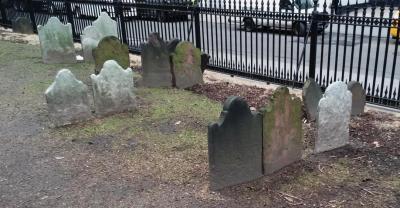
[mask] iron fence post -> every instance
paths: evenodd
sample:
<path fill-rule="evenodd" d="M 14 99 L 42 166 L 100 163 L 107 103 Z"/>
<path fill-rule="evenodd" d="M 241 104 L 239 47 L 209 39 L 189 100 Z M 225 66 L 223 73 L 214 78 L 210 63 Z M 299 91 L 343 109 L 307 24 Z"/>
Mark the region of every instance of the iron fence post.
<path fill-rule="evenodd" d="M 29 13 L 30 18 L 32 25 L 34 31 L 37 31 L 37 26 L 34 12 L 32 0 L 28 0 L 27 3 L 28 3 Z"/>
<path fill-rule="evenodd" d="M 1 0 L 0 3 L 0 8 L 1 18 L 2 16 L 1 22 L 2 24 L 6 24 L 7 18 L 6 13 L 5 6 Z"/>
<path fill-rule="evenodd" d="M 122 41 L 124 44 L 128 44 L 126 32 L 125 22 L 124 19 L 123 8 L 122 1 L 120 0 L 114 0 L 113 2 L 114 6 L 114 10 L 116 13 L 116 18 L 117 18 L 120 25 L 121 35 L 120 33 Z"/>
<path fill-rule="evenodd" d="M 195 38 L 195 42 L 196 48 L 200 49 L 201 51 L 201 39 L 200 22 L 200 9 L 198 5 L 198 4 L 194 5 L 193 6 L 194 16 L 194 20 Z"/>
<path fill-rule="evenodd" d="M 67 21 L 71 24 L 72 29 L 73 37 L 78 38 L 79 38 L 77 34 L 76 34 L 74 21 L 73 16 L 73 14 L 70 0 L 65 0 L 64 2 L 66 10 L 67 17 Z"/>
<path fill-rule="evenodd" d="M 311 26 L 310 35 L 311 39 L 310 44 L 310 54 L 309 73 L 309 78 L 311 78 L 315 79 L 316 65 L 317 44 L 318 28 L 318 23 L 319 15 L 316 9 L 317 2 L 318 1 L 314 0 L 314 6 L 315 4 L 314 10 L 312 13 Z"/>

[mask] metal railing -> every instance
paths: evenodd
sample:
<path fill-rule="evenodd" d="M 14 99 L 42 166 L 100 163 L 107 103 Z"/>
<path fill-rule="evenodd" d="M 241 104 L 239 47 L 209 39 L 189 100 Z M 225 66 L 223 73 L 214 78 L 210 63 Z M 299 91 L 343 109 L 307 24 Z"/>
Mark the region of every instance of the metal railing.
<path fill-rule="evenodd" d="M 140 44 L 145 42 L 149 33 L 158 31 L 165 41 L 176 38 L 193 42 L 200 49 L 211 56 L 208 68 L 234 75 L 244 76 L 269 82 L 297 87 L 301 87 L 308 77 L 314 77 L 319 84 L 324 87 L 337 80 L 348 81 L 356 80 L 362 84 L 367 93 L 367 102 L 400 109 L 400 81 L 399 56 L 399 39 L 393 39 L 392 35 L 399 37 L 399 26 L 397 22 L 399 7 L 396 1 L 378 1 L 359 0 L 360 4 L 354 5 L 349 4 L 333 6 L 325 0 L 321 2 L 308 0 L 205 0 L 198 1 L 180 0 L 24 0 L 25 4 L 15 5 L 0 5 L 0 25 L 10 26 L 12 18 L 22 15 L 30 17 L 34 25 L 45 24 L 50 16 L 58 16 L 61 20 L 72 24 L 74 38 L 78 41 L 84 28 L 92 23 L 101 11 L 105 11 L 117 21 L 120 39 L 127 44 L 132 52 L 140 53 Z"/>

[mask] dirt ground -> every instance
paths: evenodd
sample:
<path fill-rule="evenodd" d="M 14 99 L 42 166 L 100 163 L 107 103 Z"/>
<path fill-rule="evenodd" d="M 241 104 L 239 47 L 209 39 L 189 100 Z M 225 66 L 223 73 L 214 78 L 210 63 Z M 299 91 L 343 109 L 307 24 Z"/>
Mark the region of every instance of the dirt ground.
<path fill-rule="evenodd" d="M 247 96 L 254 107 L 261 106 L 270 92 L 266 90 L 248 88 L 244 89 L 226 84 L 216 84 L 220 93 L 217 97 L 203 93 L 203 89 L 213 89 L 213 86 L 201 86 L 197 92 L 169 89 L 138 89 L 136 93 L 139 101 L 138 109 L 134 112 L 93 120 L 86 123 L 60 128 L 50 128 L 43 93 L 50 84 L 59 69 L 68 68 L 80 79 L 90 86 L 89 76 L 93 71 L 93 65 L 86 64 L 60 65 L 42 65 L 38 46 L 0 41 L 0 207 L 199 207 L 400 207 L 400 118 L 393 115 L 371 111 L 359 117 L 353 118 L 351 125 L 351 146 L 317 155 L 310 154 L 315 133 L 314 123 L 304 123 L 305 147 L 304 159 L 272 175 L 263 177 L 255 181 L 224 189 L 217 193 L 208 190 L 207 124 L 218 120 L 223 98 L 230 95 Z"/>

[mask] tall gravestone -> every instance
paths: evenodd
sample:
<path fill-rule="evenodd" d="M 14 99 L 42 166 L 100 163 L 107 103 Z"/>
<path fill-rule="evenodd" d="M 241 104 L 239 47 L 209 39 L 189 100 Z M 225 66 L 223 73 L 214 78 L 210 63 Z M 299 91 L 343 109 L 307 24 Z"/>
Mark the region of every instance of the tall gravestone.
<path fill-rule="evenodd" d="M 17 33 L 28 34 L 32 34 L 34 33 L 33 29 L 32 24 L 29 18 L 25 17 L 18 17 L 12 21 L 12 26 L 13 32 Z"/>
<path fill-rule="evenodd" d="M 348 89 L 352 94 L 352 107 L 351 114 L 354 115 L 359 115 L 365 112 L 364 111 L 364 110 L 366 102 L 366 94 L 364 89 L 360 83 L 355 81 L 352 81 L 348 83 Z"/>
<path fill-rule="evenodd" d="M 105 12 L 101 12 L 98 18 L 92 24 L 92 26 L 89 26 L 84 29 L 81 36 L 82 45 L 85 61 L 92 62 L 93 60 L 92 50 L 97 47 L 97 46 L 101 40 L 105 37 L 110 36 L 118 37 L 117 23 Z"/>
<path fill-rule="evenodd" d="M 76 79 L 69 69 L 61 69 L 58 73 L 54 81 L 46 91 L 45 94 L 50 120 L 57 126 L 61 126 L 76 123 L 87 120 L 92 118 L 91 113 L 90 106 L 88 100 L 88 91 L 87 86 L 80 81 Z"/>
<path fill-rule="evenodd" d="M 175 86 L 182 89 L 194 86 L 194 85 L 203 83 L 203 76 L 201 68 L 201 51 L 195 47 L 192 43 L 184 41 L 179 43 L 176 47 L 174 53 L 172 53 L 172 59 L 173 73 L 175 82 Z"/>
<path fill-rule="evenodd" d="M 143 78 L 142 82 L 145 87 L 172 87 L 172 78 L 170 62 L 170 56 L 167 45 L 161 38 L 158 33 L 151 33 L 148 38 L 148 41 L 141 46 L 142 48 L 141 56 L 143 71 Z"/>
<path fill-rule="evenodd" d="M 256 113 L 252 113 L 246 101 L 239 97 L 229 97 L 225 103 L 218 123 L 210 124 L 208 130 L 209 169 L 210 179 L 210 188 L 214 190 L 220 189 L 229 186 L 249 181 L 262 176 L 262 119 L 260 115 Z"/>
<path fill-rule="evenodd" d="M 352 101 L 352 96 L 351 92 L 347 90 L 347 85 L 343 82 L 338 81 L 328 86 L 323 97 L 320 101 L 318 107 L 318 115 L 317 124 L 318 134 L 315 143 L 315 152 L 322 152 L 330 150 L 344 146 L 348 144 L 349 138 L 349 127 L 351 111 Z"/>
<path fill-rule="evenodd" d="M 51 17 L 45 26 L 38 25 L 38 32 L 42 54 L 43 59 L 44 63 L 50 63 L 48 64 L 59 63 L 76 63 L 76 55 L 74 46 L 73 41 L 71 24 L 69 23 L 65 25 L 59 21 L 59 19 L 55 17 Z"/>
<path fill-rule="evenodd" d="M 323 95 L 321 88 L 314 80 L 315 79 L 309 78 L 305 83 L 303 87 L 302 93 L 302 97 L 305 108 L 307 114 L 307 118 L 310 120 L 316 120 L 318 113 L 318 104 Z"/>
<path fill-rule="evenodd" d="M 263 110 L 263 154 L 264 174 L 270 174 L 296 161 L 301 160 L 302 156 L 303 148 L 302 115 L 302 104 L 300 99 L 294 96 L 290 95 L 288 88 L 284 87 L 280 87 L 273 94 L 268 105 Z"/>
<path fill-rule="evenodd" d="M 127 45 L 121 43 L 119 39 L 113 36 L 109 36 L 104 38 L 103 38 L 95 49 L 93 49 L 93 55 L 95 63 L 95 73 L 98 74 L 103 66 L 104 63 L 109 60 L 114 60 L 123 68 L 128 68 L 130 63 L 129 60 L 129 50 Z"/>
<path fill-rule="evenodd" d="M 118 113 L 135 109 L 135 97 L 134 92 L 133 73 L 131 69 L 129 68 L 125 70 L 114 60 L 110 60 L 105 62 L 102 70 L 99 75 L 92 74 L 91 76 L 94 99 L 96 114 L 101 115 L 108 115 L 114 113 Z"/>

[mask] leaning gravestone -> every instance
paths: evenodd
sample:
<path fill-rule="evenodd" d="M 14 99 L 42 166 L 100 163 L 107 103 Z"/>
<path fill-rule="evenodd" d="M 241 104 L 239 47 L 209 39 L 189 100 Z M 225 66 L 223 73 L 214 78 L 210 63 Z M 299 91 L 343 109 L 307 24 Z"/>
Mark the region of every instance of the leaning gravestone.
<path fill-rule="evenodd" d="M 195 48 L 193 44 L 185 41 L 186 42 L 181 42 L 177 45 L 173 54 L 172 55 L 172 59 L 173 73 L 175 80 L 175 86 L 182 89 L 194 86 L 194 85 L 203 83 L 203 75 L 201 69 L 201 52 L 199 49 Z"/>
<path fill-rule="evenodd" d="M 151 33 L 148 38 L 148 41 L 142 45 L 142 49 L 141 58 L 143 70 L 143 78 L 142 82 L 145 87 L 172 87 L 172 78 L 170 62 L 170 57 L 167 45 L 160 37 L 158 33 Z"/>
<path fill-rule="evenodd" d="M 302 97 L 306 112 L 309 120 L 316 120 L 318 114 L 317 109 L 318 111 L 318 104 L 323 95 L 321 88 L 314 80 L 315 79 L 309 78 L 305 83 L 302 92 Z"/>
<path fill-rule="evenodd" d="M 87 86 L 80 81 L 76 79 L 69 69 L 61 69 L 58 73 L 54 81 L 46 91 L 45 94 L 50 120 L 57 126 L 61 126 L 76 123 L 87 120 L 92 118 L 88 100 L 88 91 Z"/>
<path fill-rule="evenodd" d="M 135 97 L 134 92 L 133 73 L 131 69 L 129 68 L 125 70 L 114 60 L 110 60 L 105 62 L 100 74 L 96 75 L 92 74 L 91 77 L 94 96 L 94 102 L 95 106 L 96 114 L 101 115 L 105 115 L 127 111 L 135 109 Z"/>
<path fill-rule="evenodd" d="M 355 81 L 352 81 L 348 83 L 348 89 L 352 94 L 352 106 L 351 115 L 359 115 L 365 112 L 364 111 L 364 110 L 366 102 L 366 95 L 365 91 L 360 83 Z"/>
<path fill-rule="evenodd" d="M 279 87 L 274 93 L 268 105 L 263 110 L 263 154 L 264 174 L 270 174 L 288 165 L 301 159 L 302 157 L 303 143 L 302 120 L 302 107 L 301 100 L 294 96 L 290 95 L 288 88 L 284 87 Z"/>
<path fill-rule="evenodd" d="M 110 36 L 118 37 L 117 23 L 105 12 L 101 12 L 98 18 L 93 22 L 92 26 L 89 26 L 84 29 L 81 36 L 82 44 L 82 46 L 84 54 L 85 61 L 89 61 L 89 62 L 93 61 L 93 59 L 92 50 L 97 47 L 98 43 L 105 37 Z"/>
<path fill-rule="evenodd" d="M 129 60 L 129 50 L 127 45 L 121 43 L 118 38 L 117 38 L 113 36 L 110 36 L 103 38 L 95 49 L 93 49 L 93 55 L 95 63 L 95 73 L 98 74 L 103 66 L 104 63 L 109 60 L 114 60 L 123 68 L 128 68 L 130 63 Z"/>
<path fill-rule="evenodd" d="M 208 132 L 209 167 L 210 171 L 210 188 L 214 190 L 220 189 L 229 186 L 249 181 L 262 176 L 262 121 L 260 115 L 251 112 L 247 103 L 241 97 L 229 97 L 224 105 L 219 122 L 209 125 Z"/>
<path fill-rule="evenodd" d="M 76 57 L 75 50 L 73 42 L 71 24 L 69 23 L 65 25 L 59 21 L 59 19 L 55 17 L 51 17 L 45 26 L 38 25 L 38 32 L 42 54 L 43 59 L 44 63 L 47 63 L 51 64 L 56 63 L 76 63 Z"/>
<path fill-rule="evenodd" d="M 343 82 L 338 81 L 328 86 L 323 97 L 320 101 L 318 107 L 318 115 L 317 124 L 318 134 L 317 138 L 315 142 L 315 152 L 322 152 L 330 150 L 344 146 L 348 144 L 349 138 L 349 127 L 351 110 L 352 102 L 352 96 L 351 92 L 347 90 L 347 85 Z"/>
<path fill-rule="evenodd" d="M 16 19 L 12 21 L 12 26 L 13 32 L 17 33 L 28 34 L 32 34 L 34 33 L 33 29 L 32 24 L 29 18 L 25 17 L 17 17 Z"/>

